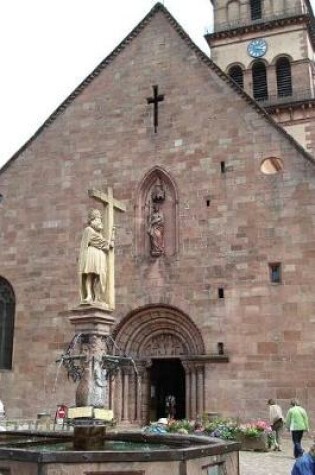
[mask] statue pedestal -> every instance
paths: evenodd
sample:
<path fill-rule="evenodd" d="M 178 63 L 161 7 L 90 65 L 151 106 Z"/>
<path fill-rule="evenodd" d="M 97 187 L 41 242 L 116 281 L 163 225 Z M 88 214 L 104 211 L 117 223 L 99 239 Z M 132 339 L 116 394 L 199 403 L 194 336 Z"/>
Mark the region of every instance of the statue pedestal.
<path fill-rule="evenodd" d="M 89 304 L 80 304 L 79 306 L 70 311 L 69 318 L 70 322 L 75 326 L 75 334 L 90 334 L 107 336 L 111 333 L 111 329 L 115 322 L 115 320 L 112 314 L 112 310 L 107 309 L 105 306 Z"/>
<path fill-rule="evenodd" d="M 79 407 L 68 407 L 68 418 L 71 419 L 85 420 L 87 419 L 92 420 L 96 420 L 105 422 L 109 423 L 113 421 L 114 416 L 112 410 L 103 408 L 98 408 L 91 406 L 83 406 Z"/>

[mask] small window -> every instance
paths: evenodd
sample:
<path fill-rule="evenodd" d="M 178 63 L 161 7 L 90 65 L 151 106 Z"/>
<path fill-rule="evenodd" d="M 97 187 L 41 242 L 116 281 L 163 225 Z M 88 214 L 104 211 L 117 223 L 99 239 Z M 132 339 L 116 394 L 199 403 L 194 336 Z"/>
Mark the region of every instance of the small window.
<path fill-rule="evenodd" d="M 220 355 L 224 355 L 224 343 L 222 342 L 218 342 L 217 344 L 218 354 Z"/>
<path fill-rule="evenodd" d="M 284 167 L 283 162 L 280 158 L 276 157 L 271 157 L 264 159 L 261 164 L 260 167 L 261 172 L 267 175 L 273 175 L 278 173 L 282 171 Z"/>
<path fill-rule="evenodd" d="M 221 161 L 220 164 L 221 172 L 223 175 L 226 171 L 226 166 L 225 161 Z"/>
<path fill-rule="evenodd" d="M 262 9 L 261 0 L 251 0 L 250 2 L 251 20 L 255 20 L 263 18 L 262 17 Z"/>
<path fill-rule="evenodd" d="M 225 288 L 221 287 L 219 288 L 218 289 L 218 295 L 219 299 L 224 299 L 224 289 Z"/>
<path fill-rule="evenodd" d="M 238 84 L 239 87 L 244 88 L 244 81 L 242 68 L 239 66 L 233 66 L 229 69 L 228 74 L 234 82 Z"/>
<path fill-rule="evenodd" d="M 270 277 L 270 281 L 273 283 L 281 283 L 282 279 L 281 272 L 281 264 L 279 263 L 270 263 L 269 266 Z"/>

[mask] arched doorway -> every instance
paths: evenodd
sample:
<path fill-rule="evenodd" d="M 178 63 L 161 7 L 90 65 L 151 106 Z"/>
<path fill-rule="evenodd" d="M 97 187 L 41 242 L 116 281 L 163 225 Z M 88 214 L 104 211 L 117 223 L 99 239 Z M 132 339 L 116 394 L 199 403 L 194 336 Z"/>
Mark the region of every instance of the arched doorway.
<path fill-rule="evenodd" d="M 146 307 L 132 312 L 122 320 L 113 333 L 117 355 L 119 347 L 120 354 L 132 356 L 135 362 L 135 368 L 122 366 L 112 384 L 110 392 L 111 406 L 114 410 L 115 416 L 119 421 L 128 422 L 146 423 L 161 416 L 166 417 L 165 397 L 174 395 L 176 403 L 176 418 L 194 418 L 204 411 L 204 362 L 202 358 L 205 354 L 203 339 L 199 330 L 192 320 L 184 313 L 175 308 L 165 305 L 155 305 Z"/>

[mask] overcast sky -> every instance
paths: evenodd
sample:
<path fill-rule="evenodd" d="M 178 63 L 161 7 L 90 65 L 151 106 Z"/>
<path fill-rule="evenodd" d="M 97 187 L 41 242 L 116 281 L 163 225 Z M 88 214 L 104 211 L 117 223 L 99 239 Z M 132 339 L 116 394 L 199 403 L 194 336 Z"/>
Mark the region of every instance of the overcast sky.
<path fill-rule="evenodd" d="M 54 110 L 78 85 L 117 45 L 143 18 L 155 4 L 156 0 L 1 0 L 0 5 L 0 38 L 1 50 L 0 101 L 0 168 L 36 131 Z M 208 48 L 203 36 L 207 29 L 211 29 L 213 21 L 211 0 L 164 0 L 165 6 L 187 32 L 196 44 L 208 54 Z"/>

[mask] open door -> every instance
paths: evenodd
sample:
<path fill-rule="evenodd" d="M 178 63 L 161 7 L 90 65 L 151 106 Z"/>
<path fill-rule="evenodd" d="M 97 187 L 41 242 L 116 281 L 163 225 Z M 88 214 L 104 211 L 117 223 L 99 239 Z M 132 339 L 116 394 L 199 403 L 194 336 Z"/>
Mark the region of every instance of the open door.
<path fill-rule="evenodd" d="M 185 373 L 182 365 L 180 359 L 153 359 L 153 363 L 150 372 L 150 421 L 155 421 L 162 417 L 168 417 L 170 416 L 176 419 L 185 419 Z"/>

